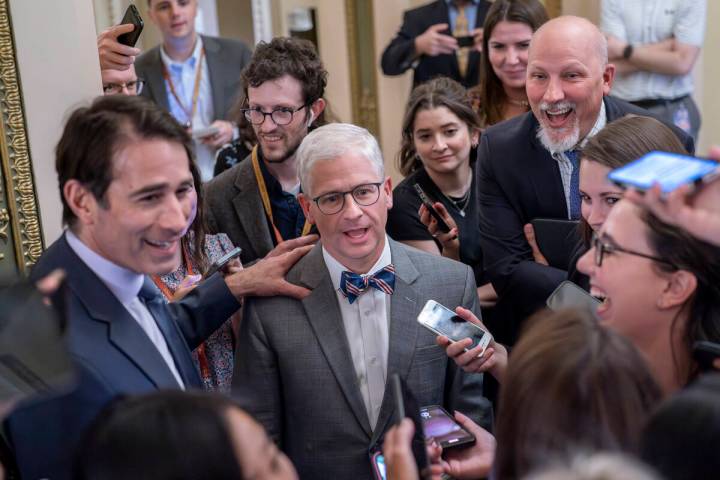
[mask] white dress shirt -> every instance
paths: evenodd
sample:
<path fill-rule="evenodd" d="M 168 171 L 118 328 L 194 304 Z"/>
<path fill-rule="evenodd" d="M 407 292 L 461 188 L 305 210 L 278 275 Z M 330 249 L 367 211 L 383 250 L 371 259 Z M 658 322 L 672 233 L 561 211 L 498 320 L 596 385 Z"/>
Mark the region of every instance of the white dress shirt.
<path fill-rule="evenodd" d="M 213 100 L 210 79 L 210 75 L 207 63 L 207 55 L 204 55 L 200 66 L 202 71 L 196 111 L 191 120 L 184 109 L 191 109 L 197 70 L 203 44 L 201 36 L 197 35 L 197 39 L 192 55 L 183 62 L 172 60 L 161 45 L 160 52 L 162 61 L 173 83 L 176 93 L 182 102 L 182 107 L 171 93 L 169 83 L 165 81 L 166 91 L 170 112 L 182 125 L 191 123 L 193 130 L 199 129 L 209 126 L 214 120 Z M 203 181 L 212 180 L 215 162 L 215 150 L 195 140 L 197 163 Z"/>
<path fill-rule="evenodd" d="M 339 262 L 323 247 L 322 254 L 333 284 L 338 301 L 346 335 L 349 344 L 357 380 L 368 416 L 370 425 L 374 428 L 377 422 L 384 394 L 387 374 L 387 364 L 389 345 L 389 329 L 391 297 L 375 288 L 370 287 L 351 305 L 340 289 L 342 271 L 351 271 Z M 391 263 L 389 241 L 386 235 L 384 248 L 377 262 L 369 271 L 371 275 Z"/>
<path fill-rule="evenodd" d="M 70 229 L 65 230 L 67 241 L 70 247 L 78 256 L 100 279 L 139 325 L 155 346 L 180 386 L 184 389 L 184 383 L 178 371 L 165 339 L 154 318 L 138 296 L 145 279 L 145 276 L 119 266 L 96 253 L 84 244 Z"/>

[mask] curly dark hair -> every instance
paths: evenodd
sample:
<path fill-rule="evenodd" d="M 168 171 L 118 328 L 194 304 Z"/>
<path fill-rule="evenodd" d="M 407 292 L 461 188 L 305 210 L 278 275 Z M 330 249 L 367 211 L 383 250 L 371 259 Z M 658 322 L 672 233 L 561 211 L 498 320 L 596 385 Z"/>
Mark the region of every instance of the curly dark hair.
<path fill-rule="evenodd" d="M 301 85 L 305 104 L 309 105 L 323 97 L 327 82 L 328 73 L 324 67 L 314 45 L 308 40 L 289 37 L 277 37 L 268 42 L 260 42 L 256 47 L 250 62 L 241 73 L 241 80 L 243 95 L 242 102 L 246 102 L 249 87 L 258 87 L 266 81 L 273 80 L 288 75 L 296 79 Z M 321 125 L 326 121 L 322 113 L 314 124 Z"/>

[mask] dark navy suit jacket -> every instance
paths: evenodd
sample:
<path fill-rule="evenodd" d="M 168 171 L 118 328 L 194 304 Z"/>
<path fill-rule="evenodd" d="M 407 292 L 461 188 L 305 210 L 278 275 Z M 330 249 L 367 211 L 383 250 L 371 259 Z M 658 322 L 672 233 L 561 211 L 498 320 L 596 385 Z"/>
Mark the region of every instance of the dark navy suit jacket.
<path fill-rule="evenodd" d="M 531 111 L 491 127 L 483 133 L 478 151 L 478 160 L 475 166 L 479 190 L 481 242 L 486 274 L 503 302 L 509 302 L 515 312 L 515 320 L 520 321 L 543 305 L 548 296 L 567 275 L 566 271 L 542 265 L 533 261 L 532 253 L 523 233 L 523 226 L 536 218 L 568 219 L 564 190 L 558 164 L 535 136 L 539 125 Z M 656 117 L 648 111 L 611 97 L 604 97 L 608 124 L 628 114 Z M 689 152 L 694 153 L 693 138 L 676 127 L 669 124 Z M 502 338 L 508 342 L 513 338 Z"/>
<path fill-rule="evenodd" d="M 382 54 L 381 65 L 384 75 L 399 75 L 413 67 L 415 56 L 415 49 L 414 44 L 415 38 L 425 32 L 430 26 L 443 23 L 450 24 L 448 6 L 444 0 L 438 0 L 428 4 L 405 12 L 401 28 Z M 418 85 L 435 77 L 444 76 L 454 79 L 468 88 L 478 84 L 479 80 L 480 58 L 481 53 L 473 49 L 469 52 L 468 69 L 465 78 L 461 77 L 456 54 L 443 54 L 435 56 L 421 56 L 414 68 L 413 88 Z M 482 28 L 488 10 L 491 4 L 486 0 L 482 0 L 478 3 L 474 28 Z M 451 35 L 450 29 L 442 33 Z"/>
<path fill-rule="evenodd" d="M 165 361 L 144 331 L 100 279 L 71 249 L 63 235 L 43 255 L 33 270 L 32 277 L 37 279 L 59 267 L 66 271 L 68 290 L 68 321 L 66 341 L 78 372 L 79 383 L 72 392 L 22 406 L 8 419 L 6 427 L 23 478 L 34 478 L 69 479 L 74 451 L 85 429 L 101 409 L 117 395 L 138 394 L 165 388 L 180 388 Z M 162 306 L 170 319 L 170 329 L 161 329 L 186 388 L 201 387 L 189 353 L 219 327 L 239 306 L 220 275 L 216 274 L 195 289 L 180 302 Z"/>

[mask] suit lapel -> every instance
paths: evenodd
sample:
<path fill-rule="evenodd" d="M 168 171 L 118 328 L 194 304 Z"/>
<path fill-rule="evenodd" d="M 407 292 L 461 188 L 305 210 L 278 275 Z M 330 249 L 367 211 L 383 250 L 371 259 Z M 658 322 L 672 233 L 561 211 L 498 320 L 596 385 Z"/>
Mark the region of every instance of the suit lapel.
<path fill-rule="evenodd" d="M 350 349 L 333 285 L 322 257 L 322 251 L 319 243 L 308 255 L 304 262 L 300 282 L 312 290 L 311 294 L 302 301 L 307 317 L 333 373 L 340 386 L 343 393 L 360 425 L 369 437 L 373 434 L 365 406 L 357 383 L 354 364 L 351 357 Z"/>
<path fill-rule="evenodd" d="M 524 163 L 522 167 L 526 169 L 524 175 L 531 181 L 538 204 L 537 207 L 543 211 L 550 212 L 557 218 L 568 218 L 566 198 L 558 163 L 535 135 L 539 125 L 532 112 L 527 112 L 527 120 L 529 124 L 530 148 L 537 152 L 533 157 L 533 161 Z"/>
<path fill-rule="evenodd" d="M 272 250 L 274 246 L 264 209 L 250 159 L 249 158 L 240 164 L 235 182 L 237 193 L 232 200 L 233 207 L 243 229 L 253 248 L 255 257 L 262 257 L 266 251 Z"/>
<path fill-rule="evenodd" d="M 205 50 L 213 101 L 214 118 L 224 118 L 225 109 L 228 107 L 223 104 L 225 86 L 222 81 L 228 76 L 225 74 L 226 66 L 222 61 L 220 54 L 220 46 L 215 39 L 211 37 L 201 36 Z"/>
<path fill-rule="evenodd" d="M 389 346 L 387 372 L 387 379 L 394 373 L 400 374 L 401 378 L 406 381 L 415 351 L 418 331 L 420 327 L 416 319 L 424 305 L 423 298 L 412 285 L 419 275 L 419 273 L 401 245 L 391 240 L 391 253 L 396 272 L 396 279 L 395 290 L 391 298 L 391 318 L 389 328 Z M 391 392 L 386 388 L 377 423 L 374 430 L 371 444 L 378 442 L 394 412 L 394 400 Z"/>
<path fill-rule="evenodd" d="M 107 324 L 109 342 L 119 350 L 158 388 L 177 388 L 178 384 L 161 355 L 149 338 L 131 315 L 100 279 L 75 253 L 69 246 L 63 236 L 60 240 L 62 247 L 60 251 L 67 260 L 64 267 L 68 276 L 68 285 L 87 310 L 92 320 Z"/>
<path fill-rule="evenodd" d="M 147 64 L 147 78 L 145 80 L 148 84 L 152 99 L 161 107 L 166 111 L 170 110 L 165 83 L 163 76 L 163 66 L 160 51 L 161 46 L 158 46 L 148 54 L 153 56 Z"/>

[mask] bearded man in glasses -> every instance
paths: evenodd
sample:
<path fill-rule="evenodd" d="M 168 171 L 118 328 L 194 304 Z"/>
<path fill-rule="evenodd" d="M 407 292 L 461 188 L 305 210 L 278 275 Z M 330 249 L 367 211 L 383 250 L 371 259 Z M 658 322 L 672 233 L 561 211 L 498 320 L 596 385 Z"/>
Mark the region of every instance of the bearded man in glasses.
<path fill-rule="evenodd" d="M 295 151 L 313 126 L 324 122 L 323 113 L 325 107 L 324 92 L 327 81 L 327 73 L 313 45 L 308 41 L 291 38 L 274 38 L 271 42 L 259 44 L 241 77 L 245 105 L 241 112 L 245 120 L 252 126 L 257 142 L 250 155 L 206 184 L 207 213 L 208 225 L 212 231 L 226 233 L 234 244 L 242 248 L 241 258 L 244 265 L 266 256 L 291 250 L 296 247 L 314 242 L 318 236 L 309 234 L 313 226 L 307 221 L 297 199 L 301 189 L 296 167 Z"/>
<path fill-rule="evenodd" d="M 287 280 L 312 291 L 302 302 L 278 296 L 267 300 L 249 299 L 238 338 L 232 391 L 239 404 L 257 419 L 293 461 L 301 479 L 344 478 L 371 480 L 371 458 L 397 414 L 390 379 L 397 373 L 416 397 L 418 405 L 441 405 L 449 411 L 461 411 L 487 427 L 490 422 L 490 407 L 481 390 L 482 375 L 464 374 L 436 343 L 436 335 L 422 327 L 416 319 L 428 300 L 433 299 L 451 308 L 460 306 L 480 315 L 473 270 L 464 264 L 407 247 L 388 238 L 385 231 L 388 209 L 392 207 L 392 187 L 390 177 L 385 176 L 383 158 L 375 138 L 365 129 L 350 124 L 333 123 L 320 127 L 306 136 L 296 154 L 303 193 L 298 197 L 307 219 L 318 228 L 322 240 L 288 273 Z"/>

